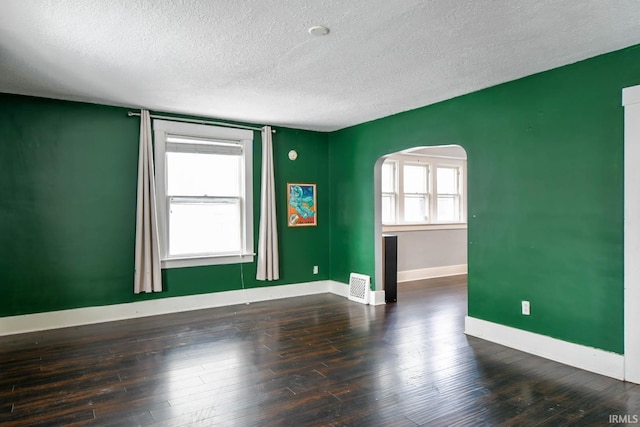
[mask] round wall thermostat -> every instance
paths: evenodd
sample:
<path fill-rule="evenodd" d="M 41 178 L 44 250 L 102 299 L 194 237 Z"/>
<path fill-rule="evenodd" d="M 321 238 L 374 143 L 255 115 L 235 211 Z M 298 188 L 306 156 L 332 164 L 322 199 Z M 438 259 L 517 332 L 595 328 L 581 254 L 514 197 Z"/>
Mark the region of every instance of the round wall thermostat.
<path fill-rule="evenodd" d="M 294 160 L 296 160 L 298 155 L 296 151 L 294 150 L 290 150 L 288 154 L 289 159 L 293 161 Z"/>

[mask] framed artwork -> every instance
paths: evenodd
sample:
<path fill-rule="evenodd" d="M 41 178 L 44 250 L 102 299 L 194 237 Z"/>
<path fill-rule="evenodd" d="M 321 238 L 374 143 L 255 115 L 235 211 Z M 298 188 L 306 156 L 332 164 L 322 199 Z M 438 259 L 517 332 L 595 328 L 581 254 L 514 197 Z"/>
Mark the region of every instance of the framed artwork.
<path fill-rule="evenodd" d="M 316 185 L 317 184 L 296 183 L 287 183 L 287 221 L 289 227 L 313 226 L 317 225 Z"/>

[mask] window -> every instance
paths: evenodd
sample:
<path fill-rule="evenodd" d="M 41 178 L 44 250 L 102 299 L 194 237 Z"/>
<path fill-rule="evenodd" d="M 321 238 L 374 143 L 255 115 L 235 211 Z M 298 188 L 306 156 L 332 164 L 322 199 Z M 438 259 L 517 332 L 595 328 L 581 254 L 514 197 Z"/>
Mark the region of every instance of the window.
<path fill-rule="evenodd" d="M 460 219 L 460 207 L 459 174 L 459 168 L 455 167 L 436 167 L 436 190 L 437 220 L 440 222 L 458 222 Z"/>
<path fill-rule="evenodd" d="M 382 166 L 382 222 L 386 225 L 423 225 L 464 223 L 466 221 L 463 203 L 464 182 L 462 178 L 466 167 L 466 160 L 458 158 L 442 158 L 417 155 L 400 154 L 385 160 Z"/>
<path fill-rule="evenodd" d="M 383 223 L 393 223 L 396 221 L 397 179 L 396 169 L 397 165 L 396 162 L 390 161 L 384 163 L 382 167 L 382 219 Z"/>
<path fill-rule="evenodd" d="M 154 120 L 156 189 L 159 218 L 161 253 L 164 267 L 171 267 L 249 262 L 253 261 L 252 150 L 253 131 L 158 120 Z"/>
<path fill-rule="evenodd" d="M 404 164 L 403 169 L 403 179 L 404 201 L 403 217 L 405 223 L 421 223 L 428 222 L 429 218 L 429 203 L 428 180 L 428 174 L 429 170 L 428 165 L 410 164 Z"/>

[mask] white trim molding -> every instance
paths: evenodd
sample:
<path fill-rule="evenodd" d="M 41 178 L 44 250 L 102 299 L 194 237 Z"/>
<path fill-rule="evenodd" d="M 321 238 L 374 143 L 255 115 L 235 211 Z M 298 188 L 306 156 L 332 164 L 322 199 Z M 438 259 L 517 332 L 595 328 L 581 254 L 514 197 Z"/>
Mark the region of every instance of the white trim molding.
<path fill-rule="evenodd" d="M 624 379 L 624 356 L 614 353 L 553 338 L 543 335 L 471 317 L 465 316 L 465 334 L 486 340 L 548 359 L 585 370 L 621 380 Z"/>
<path fill-rule="evenodd" d="M 329 280 L 329 289 L 328 291 L 333 294 L 341 296 L 347 298 L 349 297 L 349 285 L 346 283 L 339 282 L 337 281 Z"/>
<path fill-rule="evenodd" d="M 349 294 L 349 288 L 348 284 L 330 280 L 320 281 L 219 292 L 178 297 L 162 298 L 137 302 L 93 307 L 87 307 L 57 311 L 5 317 L 0 318 L 0 336 L 32 332 L 144 317 L 241 304 L 326 293 L 330 293 L 347 298 Z M 384 291 L 370 293 L 375 296 L 373 304 L 384 304 Z"/>
<path fill-rule="evenodd" d="M 330 280 L 321 281 L 296 284 L 264 287 L 193 295 L 188 296 L 164 298 L 129 303 L 72 309 L 7 317 L 0 318 L 0 336 L 99 323 L 180 312 L 286 298 L 331 292 Z"/>
<path fill-rule="evenodd" d="M 382 225 L 382 232 L 385 233 L 404 232 L 423 231 L 444 230 L 463 229 L 467 229 L 468 227 L 467 223 L 436 223 L 432 224 L 392 224 Z"/>
<path fill-rule="evenodd" d="M 640 384 L 640 309 L 638 305 L 640 298 L 640 170 L 637 166 L 640 162 L 640 85 L 623 89 L 623 98 L 625 129 L 624 140 L 624 285 L 624 304 L 625 380 Z"/>
<path fill-rule="evenodd" d="M 369 295 L 369 304 L 372 305 L 382 305 L 386 304 L 385 297 L 386 292 L 383 290 L 379 291 L 371 291 Z"/>
<path fill-rule="evenodd" d="M 450 276 L 467 274 L 467 264 L 444 266 L 411 270 L 399 271 L 397 274 L 397 280 L 399 283 L 411 281 L 427 279 Z"/>
<path fill-rule="evenodd" d="M 623 90 L 623 98 L 622 105 L 626 107 L 626 106 L 634 104 L 640 104 L 640 85 L 631 87 L 625 88 Z"/>

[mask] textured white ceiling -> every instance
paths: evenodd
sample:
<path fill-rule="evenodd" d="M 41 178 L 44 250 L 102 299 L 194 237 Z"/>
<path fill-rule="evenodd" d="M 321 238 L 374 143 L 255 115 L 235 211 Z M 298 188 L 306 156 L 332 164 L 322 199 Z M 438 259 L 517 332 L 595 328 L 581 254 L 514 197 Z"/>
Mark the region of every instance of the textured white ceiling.
<path fill-rule="evenodd" d="M 289 0 L 2 0 L 0 4 L 0 92 L 14 93 L 159 110 L 324 131 L 334 130 L 429 104 L 621 48 L 640 43 L 640 0 Z M 312 25 L 326 25 L 332 30 L 327 37 L 313 37 L 306 31 Z"/>

